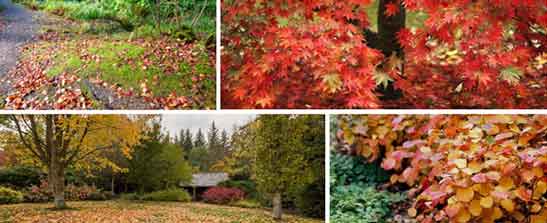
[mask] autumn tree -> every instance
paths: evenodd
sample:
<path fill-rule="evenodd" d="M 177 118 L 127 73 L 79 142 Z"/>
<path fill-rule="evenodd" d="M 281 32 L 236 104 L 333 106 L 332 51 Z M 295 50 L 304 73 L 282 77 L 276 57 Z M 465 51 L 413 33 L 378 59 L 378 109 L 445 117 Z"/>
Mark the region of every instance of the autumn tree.
<path fill-rule="evenodd" d="M 254 151 L 256 155 L 253 165 L 253 176 L 258 186 L 259 190 L 272 196 L 273 212 L 273 219 L 280 220 L 282 216 L 282 197 L 296 188 L 300 188 L 313 182 L 314 178 L 314 171 L 306 153 L 307 149 L 303 139 L 306 130 L 308 130 L 305 121 L 297 116 L 279 115 L 262 115 L 257 120 L 256 140 L 254 142 Z M 314 148 L 324 152 L 324 147 Z"/>
<path fill-rule="evenodd" d="M 377 32 L 372 31 L 366 11 L 374 1 L 370 0 L 341 2 L 331 1 L 284 0 L 262 1 L 244 0 L 240 1 L 224 0 L 222 6 L 223 31 L 222 84 L 223 106 L 230 108 L 373 108 L 381 107 L 442 108 L 546 108 L 547 53 L 547 3 L 541 0 L 521 1 L 470 1 L 460 0 L 441 3 L 427 0 L 378 0 Z M 414 27 L 405 27 L 410 14 L 423 13 L 428 15 L 422 25 Z"/>
<path fill-rule="evenodd" d="M 5 126 L 15 132 L 19 138 L 19 143 L 23 145 L 17 152 L 18 156 L 36 160 L 41 166 L 47 170 L 47 177 L 50 188 L 54 195 L 55 208 L 65 208 L 66 204 L 64 199 L 65 171 L 67 167 L 80 168 L 89 168 L 90 163 L 106 166 L 114 166 L 115 164 L 106 158 L 102 152 L 116 148 L 120 148 L 126 155 L 130 153 L 133 145 L 139 142 L 143 121 L 125 116 L 81 115 L 12 115 Z"/>

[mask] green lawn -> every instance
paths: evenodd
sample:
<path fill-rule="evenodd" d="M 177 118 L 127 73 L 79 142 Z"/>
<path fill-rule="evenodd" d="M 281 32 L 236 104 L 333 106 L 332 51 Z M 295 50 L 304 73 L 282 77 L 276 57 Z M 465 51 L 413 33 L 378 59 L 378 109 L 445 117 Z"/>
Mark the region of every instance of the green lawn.
<path fill-rule="evenodd" d="M 206 223 L 204 222 L 219 223 L 265 223 L 274 222 L 267 210 L 257 209 L 248 209 L 233 207 L 213 205 L 201 203 L 154 202 L 105 201 L 97 201 L 93 202 L 68 202 L 71 209 L 59 211 L 54 211 L 49 209 L 53 204 L 32 204 L 0 205 L 0 223 L 16 222 L 20 223 L 31 222 L 81 223 L 108 222 L 126 223 L 151 222 L 156 223 L 195 222 Z M 325 222 L 321 220 L 305 218 L 292 215 L 285 215 L 283 221 L 289 223 L 314 223 Z"/>

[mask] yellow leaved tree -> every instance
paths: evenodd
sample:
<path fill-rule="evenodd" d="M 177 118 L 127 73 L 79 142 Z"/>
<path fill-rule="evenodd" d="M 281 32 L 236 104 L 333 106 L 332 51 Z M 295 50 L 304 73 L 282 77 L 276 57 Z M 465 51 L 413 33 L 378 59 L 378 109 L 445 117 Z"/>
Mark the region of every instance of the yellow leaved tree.
<path fill-rule="evenodd" d="M 46 170 L 50 189 L 53 193 L 55 208 L 66 208 L 64 197 L 65 168 L 70 167 L 81 169 L 91 169 L 95 167 L 110 167 L 117 170 L 116 164 L 108 159 L 107 153 L 118 148 L 125 156 L 129 157 L 134 145 L 138 144 L 146 124 L 147 116 L 99 115 L 13 115 L 3 124 L 6 128 L 4 130 L 5 135 L 17 136 L 17 141 L 9 140 L 3 141 L 5 148 L 11 149 L 10 153 L 22 162 L 30 161 L 41 166 Z"/>

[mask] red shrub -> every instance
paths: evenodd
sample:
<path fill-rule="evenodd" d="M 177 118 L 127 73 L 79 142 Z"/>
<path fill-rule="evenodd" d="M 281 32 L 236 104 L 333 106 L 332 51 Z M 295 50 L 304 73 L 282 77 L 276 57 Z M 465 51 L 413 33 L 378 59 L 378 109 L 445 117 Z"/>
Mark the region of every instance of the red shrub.
<path fill-rule="evenodd" d="M 213 187 L 204 192 L 203 197 L 204 201 L 209 203 L 222 204 L 226 204 L 231 202 L 240 200 L 244 199 L 245 195 L 245 194 L 242 190 L 235 188 L 217 187 Z"/>

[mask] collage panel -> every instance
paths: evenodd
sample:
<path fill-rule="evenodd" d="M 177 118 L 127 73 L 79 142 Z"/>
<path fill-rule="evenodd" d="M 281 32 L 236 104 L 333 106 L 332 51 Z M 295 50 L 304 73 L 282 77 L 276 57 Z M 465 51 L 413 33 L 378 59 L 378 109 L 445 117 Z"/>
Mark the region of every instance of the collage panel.
<path fill-rule="evenodd" d="M 522 1 L 486 1 L 375 0 L 355 1 L 289 1 L 223 0 L 222 5 L 222 70 L 222 107 L 233 109 L 473 109 L 542 109 L 547 107 L 547 2 L 538 0 Z"/>
<path fill-rule="evenodd" d="M 216 0 L 79 0 L 0 0 L 0 109 L 65 110 L 112 110 L 116 109 L 131 110 L 192 109 L 208 110 L 216 108 Z"/>
<path fill-rule="evenodd" d="M 407 222 L 523 222 L 538 223 L 547 221 L 547 115 L 336 115 L 331 117 L 330 180 L 330 223 Z"/>
<path fill-rule="evenodd" d="M 325 121 L 323 115 L 202 115 L 0 115 L 0 222 L 69 222 L 73 223 L 116 222 L 120 223 L 151 222 L 250 222 L 273 222 L 310 223 L 324 222 L 325 210 Z"/>

